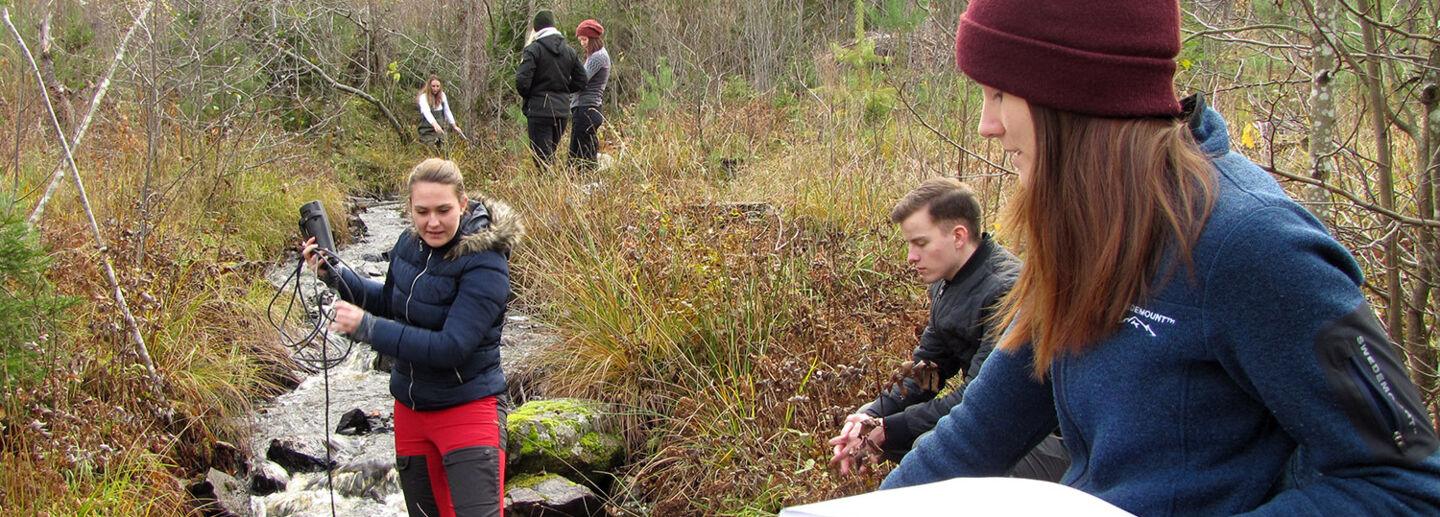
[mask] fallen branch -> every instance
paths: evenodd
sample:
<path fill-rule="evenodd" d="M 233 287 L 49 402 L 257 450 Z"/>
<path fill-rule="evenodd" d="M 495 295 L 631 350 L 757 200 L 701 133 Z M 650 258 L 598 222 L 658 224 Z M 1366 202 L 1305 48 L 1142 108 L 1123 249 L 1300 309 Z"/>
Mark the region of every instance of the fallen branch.
<path fill-rule="evenodd" d="M 134 316 L 129 308 L 116 276 L 105 244 L 74 159 L 71 147 L 58 120 L 54 106 L 51 102 L 48 94 L 42 94 L 43 99 L 54 129 L 61 144 L 66 163 L 76 184 L 82 206 L 84 210 L 98 250 L 100 254 L 111 290 L 135 343 L 136 353 L 142 364 L 147 370 L 152 382 L 151 388 L 157 396 L 161 394 L 162 380 L 156 370 Z M 12 23 L 8 8 L 0 8 L 0 16 L 17 40 L 35 75 L 36 80 L 43 90 L 45 85 L 38 66 L 26 43 Z M 154 4 L 151 0 L 136 18 L 136 24 L 145 17 Z M 123 55 L 123 49 L 118 58 Z"/>

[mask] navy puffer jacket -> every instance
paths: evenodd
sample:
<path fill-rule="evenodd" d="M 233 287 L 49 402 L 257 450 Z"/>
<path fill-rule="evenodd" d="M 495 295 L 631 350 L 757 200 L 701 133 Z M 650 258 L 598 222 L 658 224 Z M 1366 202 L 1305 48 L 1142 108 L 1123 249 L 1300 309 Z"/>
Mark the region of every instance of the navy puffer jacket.
<path fill-rule="evenodd" d="M 393 396 L 407 407 L 419 411 L 444 409 L 505 392 L 506 381 L 500 365 L 499 346 L 509 292 L 508 257 L 523 235 L 523 224 L 509 206 L 494 200 L 471 200 L 455 238 L 438 248 L 427 245 L 412 228 L 401 234 L 391 253 L 389 273 L 383 284 L 363 278 L 348 270 L 341 270 L 340 296 L 369 312 L 352 337 L 370 344 L 375 351 L 396 357 L 391 373 L 390 389 Z"/>

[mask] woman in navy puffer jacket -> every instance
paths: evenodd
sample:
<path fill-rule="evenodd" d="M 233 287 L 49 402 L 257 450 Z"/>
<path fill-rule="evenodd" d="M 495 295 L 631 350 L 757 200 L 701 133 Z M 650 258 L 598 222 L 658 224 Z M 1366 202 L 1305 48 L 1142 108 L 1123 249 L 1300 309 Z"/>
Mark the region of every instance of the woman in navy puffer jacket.
<path fill-rule="evenodd" d="M 524 232 L 518 216 L 505 204 L 491 200 L 469 200 L 464 194 L 463 177 L 454 162 L 435 158 L 422 161 L 411 171 L 409 212 L 415 227 L 403 233 L 392 250 L 389 272 L 383 285 L 341 268 L 337 288 L 344 300 L 336 303 L 333 328 L 396 359 L 391 372 L 390 390 L 396 401 L 394 412 L 397 468 L 410 515 L 500 515 L 504 474 L 504 412 L 500 399 L 507 389 L 498 351 L 509 292 L 508 257 Z M 313 242 L 307 242 L 304 255 L 313 268 L 319 265 Z"/>

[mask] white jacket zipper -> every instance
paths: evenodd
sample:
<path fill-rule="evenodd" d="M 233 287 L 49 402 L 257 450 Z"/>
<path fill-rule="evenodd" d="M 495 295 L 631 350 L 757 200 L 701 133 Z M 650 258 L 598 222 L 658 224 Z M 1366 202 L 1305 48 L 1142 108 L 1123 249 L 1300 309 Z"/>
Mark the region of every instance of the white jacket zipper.
<path fill-rule="evenodd" d="M 430 259 L 433 254 L 433 250 L 429 250 L 427 254 L 425 265 L 422 270 L 412 281 L 405 305 L 405 317 L 408 324 L 412 322 L 409 315 L 409 308 L 410 302 L 413 297 L 415 287 L 420 277 L 424 275 L 428 270 L 429 263 Z M 407 389 L 407 393 L 412 404 L 414 404 L 413 388 L 415 376 L 412 363 L 407 362 L 410 368 L 409 385 Z"/>

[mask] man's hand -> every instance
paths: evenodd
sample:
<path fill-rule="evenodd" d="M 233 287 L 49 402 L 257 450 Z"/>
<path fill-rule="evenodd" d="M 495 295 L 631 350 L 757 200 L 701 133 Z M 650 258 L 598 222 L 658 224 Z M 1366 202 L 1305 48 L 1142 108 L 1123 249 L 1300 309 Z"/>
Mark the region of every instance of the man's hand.
<path fill-rule="evenodd" d="M 883 420 L 864 414 L 854 414 L 847 417 L 840 433 L 826 443 L 834 447 L 830 464 L 839 465 L 842 474 L 848 475 L 853 472 L 866 472 L 866 463 L 877 463 L 883 459 L 881 448 L 885 439 Z"/>
<path fill-rule="evenodd" d="M 910 371 L 912 377 L 916 379 L 920 385 L 921 389 L 931 392 L 938 392 L 942 388 L 943 384 L 939 374 L 938 365 L 934 362 L 922 360 L 914 364 Z"/>

